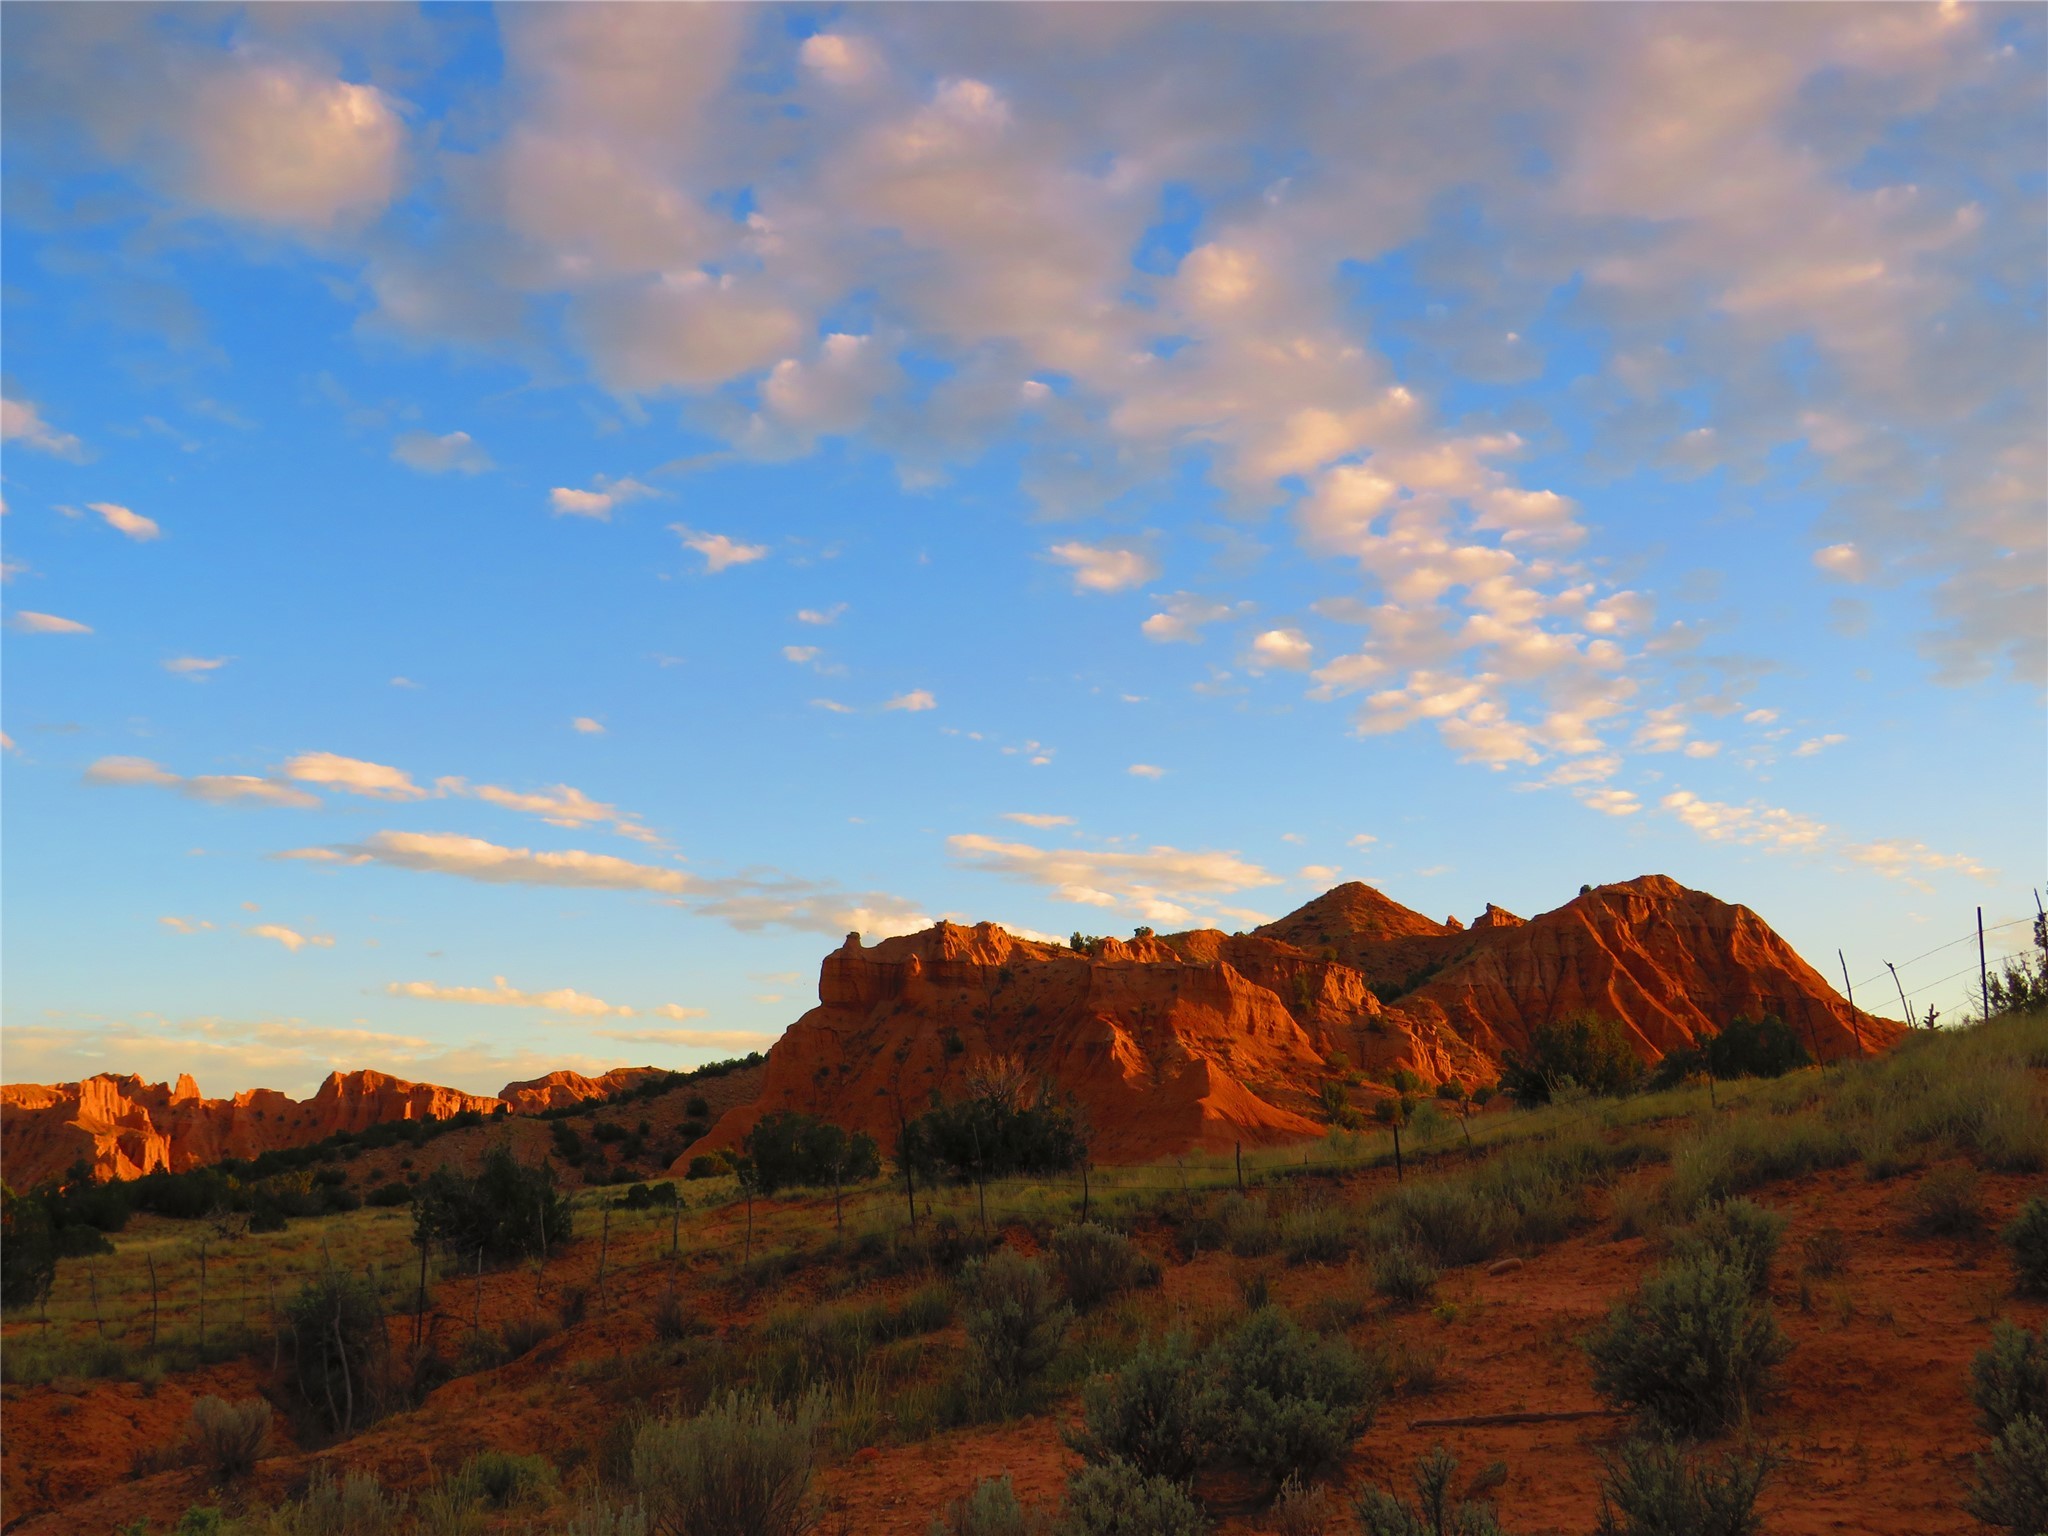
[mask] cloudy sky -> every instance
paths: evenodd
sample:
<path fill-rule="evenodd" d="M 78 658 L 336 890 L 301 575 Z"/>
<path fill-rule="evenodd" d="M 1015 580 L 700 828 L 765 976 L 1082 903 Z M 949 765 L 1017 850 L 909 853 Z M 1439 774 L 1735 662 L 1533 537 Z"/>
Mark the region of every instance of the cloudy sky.
<path fill-rule="evenodd" d="M 1960 1002 L 1980 902 L 1997 952 L 2019 943 L 2044 853 L 2043 16 L 2023 7 L 444 7 L 14 6 L 5 35 L 5 1077 L 46 1080 L 110 1069 L 306 1091 L 330 1066 L 371 1066 L 483 1090 L 547 1066 L 695 1062 L 759 1045 L 810 1003 L 823 950 L 952 916 L 1043 934 L 1254 924 L 1354 877 L 1433 915 L 1549 909 L 1591 883 L 1659 871 L 1756 908 L 1828 972 L 1845 949 L 1861 1003 L 1897 1013 L 1887 959 L 1921 1004 Z"/>

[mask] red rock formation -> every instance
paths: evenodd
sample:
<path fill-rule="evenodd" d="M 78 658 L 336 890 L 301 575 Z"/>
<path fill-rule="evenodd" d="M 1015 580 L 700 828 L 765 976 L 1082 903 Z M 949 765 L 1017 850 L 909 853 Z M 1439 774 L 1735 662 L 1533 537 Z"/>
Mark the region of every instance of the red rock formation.
<path fill-rule="evenodd" d="M 566 1107 L 594 1099 L 602 1099 L 635 1087 L 648 1080 L 667 1076 L 667 1069 L 649 1066 L 613 1068 L 595 1079 L 570 1070 L 557 1070 L 537 1079 L 509 1084 L 498 1095 L 514 1113 L 528 1114 Z"/>
<path fill-rule="evenodd" d="M 1019 939 L 996 927 L 945 925 L 864 948 L 855 934 L 822 965 L 818 1005 L 796 1022 L 769 1053 L 760 1099 L 725 1116 L 696 1150 L 737 1144 L 762 1115 L 784 1109 L 816 1114 L 891 1144 L 902 1120 L 922 1112 L 933 1093 L 957 1094 L 977 1057 L 1010 1055 L 1079 1106 L 1099 1159 L 1123 1161 L 1322 1134 L 1313 1096 L 1341 1060 L 1383 1078 L 1397 1066 L 1431 1081 L 1491 1082 L 1502 1050 L 1525 1045 L 1535 1027 L 1585 1009 L 1628 1024 L 1648 1060 L 1744 1014 L 1783 1016 L 1826 1058 L 1889 1045 L 1901 1027 L 1851 1010 L 1756 914 L 1656 876 L 1601 888 L 1529 922 L 1491 904 L 1471 928 L 1434 922 L 1359 884 L 1344 885 L 1249 936 L 1206 931 L 1098 943 L 1087 954 Z"/>

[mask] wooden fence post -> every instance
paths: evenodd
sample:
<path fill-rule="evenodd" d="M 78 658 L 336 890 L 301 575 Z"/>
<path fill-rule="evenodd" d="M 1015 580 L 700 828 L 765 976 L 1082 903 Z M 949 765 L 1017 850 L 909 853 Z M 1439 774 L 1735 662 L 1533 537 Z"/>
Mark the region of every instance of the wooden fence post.
<path fill-rule="evenodd" d="M 1977 935 L 1980 958 L 1980 982 L 1982 999 L 1983 1017 L 1987 1021 L 1991 1016 L 1988 983 L 1988 963 L 1986 959 L 1985 940 L 1982 909 L 1981 905 L 1976 908 L 1977 924 Z"/>
<path fill-rule="evenodd" d="M 1245 1189 L 1242 1162 L 1242 1143 L 1240 1139 L 1235 1144 L 1234 1160 L 1236 1184 L 1238 1193 L 1243 1196 Z"/>
<path fill-rule="evenodd" d="M 1845 993 L 1849 1008 L 1849 1017 L 1852 1034 L 1856 1044 L 1858 1056 L 1862 1056 L 1863 1052 L 1860 1033 L 1860 1026 L 1857 1021 L 1853 993 L 1853 984 L 1850 980 L 1844 952 L 1838 946 L 1838 955 L 1845 981 Z"/>
<path fill-rule="evenodd" d="M 609 1309 L 605 1288 L 605 1278 L 608 1253 L 610 1201 L 601 1197 L 602 1214 L 601 1223 L 601 1244 L 595 1284 L 601 1309 Z"/>
<path fill-rule="evenodd" d="M 96 1264 L 89 1260 L 88 1265 L 88 1274 L 89 1288 L 95 1321 L 97 1335 L 104 1338 L 104 1326 L 101 1314 L 96 1277 Z"/>
<path fill-rule="evenodd" d="M 199 1345 L 202 1363 L 206 1345 L 206 1296 L 207 1274 L 207 1242 L 202 1237 L 199 1242 L 199 1300 L 198 1309 L 199 1331 Z"/>
<path fill-rule="evenodd" d="M 150 1346 L 153 1352 L 158 1343 L 158 1282 L 153 1252 L 146 1254 L 150 1284 L 151 1313 Z"/>

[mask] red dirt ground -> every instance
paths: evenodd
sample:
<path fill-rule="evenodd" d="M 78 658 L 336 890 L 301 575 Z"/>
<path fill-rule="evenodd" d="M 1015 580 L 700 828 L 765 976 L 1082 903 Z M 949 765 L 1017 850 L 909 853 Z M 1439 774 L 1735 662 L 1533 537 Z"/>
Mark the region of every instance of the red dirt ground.
<path fill-rule="evenodd" d="M 1999 1315 L 2041 1328 L 2048 1308 L 2010 1298 L 2007 1258 L 1993 1241 L 1913 1240 L 1902 1235 L 1898 1201 L 1913 1179 L 1876 1183 L 1855 1168 L 1757 1191 L 1753 1197 L 1791 1218 L 1772 1299 L 1793 1346 L 1780 1393 L 1755 1427 L 1789 1458 L 1765 1498 L 1772 1536 L 1843 1532 L 1928 1536 L 1981 1530 L 1957 1505 L 1979 1439 L 1964 1389 L 1968 1362 Z M 1441 1439 L 1472 1473 L 1499 1457 L 1510 1473 L 1497 1498 L 1503 1524 L 1524 1536 L 1590 1530 L 1598 1511 L 1598 1452 L 1619 1434 L 1618 1420 L 1418 1431 L 1415 1418 L 1598 1408 L 1578 1339 L 1658 1257 L 1646 1240 L 1613 1241 L 1602 1226 L 1494 1275 L 1474 1268 L 1446 1275 L 1434 1310 L 1389 1311 L 1353 1269 L 1269 1267 L 1276 1299 L 1303 1314 L 1321 1297 L 1364 1296 L 1370 1304 L 1352 1336 L 1444 1350 L 1440 1381 L 1428 1395 L 1391 1398 L 1342 1472 L 1347 1490 L 1372 1482 L 1403 1489 L 1414 1457 Z M 247 1495 L 260 1503 L 285 1497 L 317 1462 L 373 1467 L 393 1485 L 417 1487 L 485 1445 L 575 1462 L 592 1454 L 613 1410 L 578 1365 L 632 1352 L 652 1338 L 648 1310 L 665 1282 L 665 1230 L 614 1247 L 611 1305 L 518 1361 L 441 1387 L 416 1411 L 388 1419 L 337 1448 L 305 1454 L 283 1444 L 253 1477 Z M 108 1532 L 144 1516 L 165 1528 L 192 1502 L 216 1502 L 191 1469 L 130 1477 L 137 1451 L 174 1442 L 193 1398 L 207 1391 L 246 1397 L 262 1384 L 253 1365 L 167 1379 L 152 1397 L 131 1383 L 4 1390 L 7 1532 Z M 1051 1507 L 1073 1458 L 1059 1438 L 1076 1409 L 1071 1396 L 1036 1418 L 827 1458 L 818 1481 L 830 1535 L 925 1536 L 934 1514 L 984 1476 L 1009 1471 L 1026 1502 Z M 1242 1261 L 1218 1254 L 1166 1269 L 1160 1301 L 1170 1310 L 1217 1312 L 1236 1306 Z M 703 1250 L 682 1281 L 690 1305 L 713 1331 L 734 1329 L 811 1293 L 815 1271 L 742 1306 L 705 1286 L 713 1256 Z M 1797 1274 L 1802 1236 L 1830 1224 L 1846 1235 L 1848 1263 L 1839 1277 L 1802 1283 Z M 531 1270 L 485 1277 L 485 1322 L 528 1310 L 535 1283 Z M 2040 1179 L 1986 1175 L 1981 1188 L 1995 1227 L 2042 1185 Z M 596 1245 L 579 1241 L 575 1259 L 550 1269 L 547 1298 L 593 1278 Z M 464 1328 L 473 1293 L 449 1281 L 442 1303 Z M 1218 1531 L 1237 1536 L 1272 1528 L 1226 1507 Z M 739 1246 L 741 1216 L 735 1207 L 707 1237 Z M 807 1203 L 821 1226 L 831 1221 L 830 1200 Z"/>

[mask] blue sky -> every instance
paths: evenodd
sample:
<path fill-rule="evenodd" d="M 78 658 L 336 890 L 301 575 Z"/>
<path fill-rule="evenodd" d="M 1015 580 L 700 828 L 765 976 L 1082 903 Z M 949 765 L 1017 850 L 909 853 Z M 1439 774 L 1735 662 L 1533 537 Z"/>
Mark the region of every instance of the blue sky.
<path fill-rule="evenodd" d="M 5 77 L 5 1076 L 192 1072 L 215 1094 L 363 1065 L 480 1090 L 556 1065 L 694 1062 L 763 1044 L 810 1002 L 822 950 L 952 917 L 1045 934 L 1253 924 L 1353 877 L 1435 916 L 1549 909 L 1592 882 L 1659 872 L 1756 908 L 1831 976 L 1843 947 L 1864 1005 L 1897 1012 L 1883 962 L 1898 961 L 1917 1005 L 1959 1006 L 1973 946 L 1950 946 L 1984 905 L 1996 952 L 2019 946 L 2046 848 L 2041 18 L 2020 8 L 429 8 L 9 8 Z"/>

